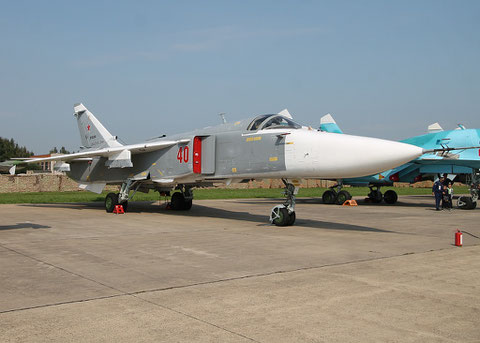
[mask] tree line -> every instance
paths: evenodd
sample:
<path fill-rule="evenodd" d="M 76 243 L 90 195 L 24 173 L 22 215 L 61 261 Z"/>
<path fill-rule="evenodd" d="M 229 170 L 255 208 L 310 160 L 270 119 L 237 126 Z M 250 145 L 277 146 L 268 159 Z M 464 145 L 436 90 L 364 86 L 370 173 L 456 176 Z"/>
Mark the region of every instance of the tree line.
<path fill-rule="evenodd" d="M 34 153 L 30 151 L 25 147 L 20 146 L 15 142 L 13 138 L 9 139 L 0 137 L 0 162 L 14 158 L 18 157 L 19 158 L 25 157 L 29 157 L 34 155 Z M 71 153 L 63 146 L 58 150 L 56 146 L 50 149 L 49 153 L 54 153 L 67 154 Z"/>
<path fill-rule="evenodd" d="M 26 147 L 22 147 L 17 144 L 13 139 L 8 139 L 0 137 L 0 162 L 16 157 L 29 157 L 33 155 L 33 153 L 29 151 Z"/>

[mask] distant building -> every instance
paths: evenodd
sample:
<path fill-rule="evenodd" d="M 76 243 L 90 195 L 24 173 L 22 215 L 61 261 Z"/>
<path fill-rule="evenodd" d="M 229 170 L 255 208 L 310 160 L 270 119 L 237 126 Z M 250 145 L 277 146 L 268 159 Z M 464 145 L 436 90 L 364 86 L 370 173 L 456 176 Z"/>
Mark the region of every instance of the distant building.
<path fill-rule="evenodd" d="M 41 171 L 46 172 L 54 173 L 54 167 L 56 162 L 54 161 L 49 161 L 45 162 L 40 162 L 36 163 L 41 169 Z M 32 158 L 46 158 L 60 155 L 62 154 L 58 154 L 53 153 L 53 154 L 36 155 L 29 157 Z"/>

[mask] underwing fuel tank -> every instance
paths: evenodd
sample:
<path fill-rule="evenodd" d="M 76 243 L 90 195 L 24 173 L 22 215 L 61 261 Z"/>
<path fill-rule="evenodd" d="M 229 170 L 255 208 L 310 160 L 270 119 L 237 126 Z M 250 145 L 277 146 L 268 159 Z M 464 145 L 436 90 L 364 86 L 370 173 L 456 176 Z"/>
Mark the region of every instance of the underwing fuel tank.
<path fill-rule="evenodd" d="M 396 167 L 423 155 L 423 149 L 413 145 L 381 139 L 315 131 L 311 130 L 293 130 L 286 136 L 285 147 L 285 158 L 287 173 L 297 177 L 334 179 L 364 176 L 373 174 Z"/>

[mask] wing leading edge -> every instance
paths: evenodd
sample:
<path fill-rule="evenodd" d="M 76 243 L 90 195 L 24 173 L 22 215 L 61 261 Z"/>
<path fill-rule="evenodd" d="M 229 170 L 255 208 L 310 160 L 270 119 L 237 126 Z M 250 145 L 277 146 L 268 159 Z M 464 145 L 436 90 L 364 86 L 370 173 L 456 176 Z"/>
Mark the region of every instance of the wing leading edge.
<path fill-rule="evenodd" d="M 182 139 L 183 140 L 153 142 L 129 145 L 115 147 L 111 147 L 94 150 L 90 150 L 82 152 L 70 154 L 54 156 L 45 158 L 29 159 L 26 163 L 33 163 L 51 161 L 60 161 L 67 162 L 85 158 L 104 157 L 108 158 L 107 165 L 111 168 L 119 168 L 132 167 L 131 156 L 133 154 L 139 154 L 159 150 L 178 144 L 187 144 L 191 139 Z"/>

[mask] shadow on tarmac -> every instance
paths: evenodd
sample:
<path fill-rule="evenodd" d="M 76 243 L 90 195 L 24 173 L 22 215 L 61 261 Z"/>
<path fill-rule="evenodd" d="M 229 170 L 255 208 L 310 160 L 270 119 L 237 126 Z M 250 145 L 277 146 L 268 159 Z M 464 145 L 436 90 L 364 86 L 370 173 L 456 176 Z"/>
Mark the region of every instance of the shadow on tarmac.
<path fill-rule="evenodd" d="M 35 229 L 47 229 L 52 227 L 38 224 L 31 223 L 25 222 L 27 223 L 18 223 L 14 225 L 0 225 L 0 231 L 5 230 L 24 229 L 30 228 Z"/>
<path fill-rule="evenodd" d="M 363 199 L 355 199 L 360 206 L 381 207 L 393 207 L 397 206 L 402 207 L 416 207 L 414 208 L 423 207 L 427 208 L 430 207 L 435 207 L 435 201 L 431 204 L 421 203 L 406 203 L 399 201 L 395 204 L 387 204 L 383 202 L 378 204 L 371 203 L 367 202 Z M 244 199 L 237 202 L 245 204 L 257 202 L 257 203 L 270 204 L 273 206 L 283 203 L 285 199 L 262 199 L 248 200 Z M 324 204 L 321 198 L 297 198 L 296 201 L 297 204 L 313 204 L 329 206 L 342 206 L 335 204 Z"/>
<path fill-rule="evenodd" d="M 252 214 L 248 212 L 233 211 L 200 205 L 194 203 L 191 210 L 187 211 L 175 211 L 166 209 L 166 204 L 156 205 L 156 202 L 130 202 L 127 213 L 160 213 L 164 215 L 180 216 L 196 218 L 201 217 L 228 219 L 258 223 L 258 226 L 271 226 L 268 222 L 268 217 L 263 215 Z M 371 232 L 398 233 L 394 231 L 371 227 L 356 225 L 315 220 L 301 218 L 297 218 L 294 227 L 305 227 L 319 229 Z M 65 208 L 78 210 L 95 209 L 105 212 L 103 203 L 56 203 L 54 204 L 23 204 L 19 206 L 34 207 L 57 208 Z M 280 203 L 276 200 L 275 204 Z"/>
<path fill-rule="evenodd" d="M 400 200 L 394 204 L 389 204 L 382 202 L 377 204 L 368 202 L 364 199 L 358 199 L 358 197 L 354 197 L 354 198 L 360 206 L 381 207 L 398 207 L 427 208 L 431 208 L 435 209 L 435 200 L 433 196 L 429 195 L 415 195 L 411 196 L 402 196 L 402 198 L 426 200 L 430 201 L 429 203 L 421 202 L 403 202 Z M 275 205 L 283 203 L 284 199 L 283 198 L 273 199 L 262 199 L 245 199 L 239 200 L 239 203 L 245 203 L 260 202 L 266 204 L 270 204 Z M 341 206 L 334 204 L 324 204 L 321 198 L 315 198 L 297 198 L 296 201 L 299 204 L 315 204 L 329 206 Z M 453 199 L 455 203 L 459 196 L 457 196 L 456 195 Z"/>

